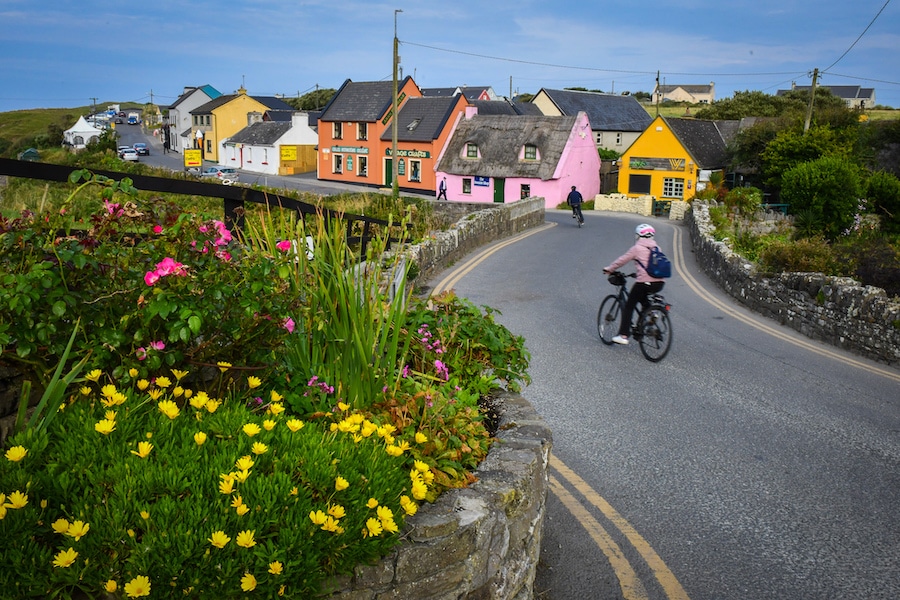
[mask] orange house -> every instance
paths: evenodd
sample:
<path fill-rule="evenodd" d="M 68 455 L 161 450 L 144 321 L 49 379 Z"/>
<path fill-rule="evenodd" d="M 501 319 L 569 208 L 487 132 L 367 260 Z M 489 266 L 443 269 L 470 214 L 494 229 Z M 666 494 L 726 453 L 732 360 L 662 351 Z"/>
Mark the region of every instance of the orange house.
<path fill-rule="evenodd" d="M 318 154 L 317 179 L 381 187 L 392 185 L 391 130 L 393 95 L 393 81 L 361 82 L 355 83 L 347 79 L 326 106 L 318 120 Z M 410 99 L 422 97 L 422 93 L 411 77 L 405 77 L 398 85 L 398 108 Z M 386 131 L 388 138 L 387 144 L 382 140 Z"/>

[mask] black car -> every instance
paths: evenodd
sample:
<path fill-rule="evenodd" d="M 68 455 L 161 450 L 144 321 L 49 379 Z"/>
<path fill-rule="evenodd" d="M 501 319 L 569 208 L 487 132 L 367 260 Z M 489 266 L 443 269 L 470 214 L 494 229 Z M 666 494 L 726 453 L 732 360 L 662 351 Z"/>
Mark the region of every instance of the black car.
<path fill-rule="evenodd" d="M 136 143 L 132 146 L 139 156 L 146 156 L 150 154 L 149 147 L 144 143 Z"/>

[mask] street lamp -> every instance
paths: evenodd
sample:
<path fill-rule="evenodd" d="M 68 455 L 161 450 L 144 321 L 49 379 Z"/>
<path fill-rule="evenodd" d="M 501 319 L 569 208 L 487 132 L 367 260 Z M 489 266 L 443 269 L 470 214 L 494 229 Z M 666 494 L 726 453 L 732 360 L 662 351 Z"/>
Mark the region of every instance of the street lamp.
<path fill-rule="evenodd" d="M 392 112 L 392 193 L 394 200 L 398 199 L 399 195 L 398 166 L 397 147 L 398 141 L 398 127 L 397 123 L 398 99 L 398 65 L 399 61 L 398 50 L 397 25 L 397 14 L 404 11 L 395 8 L 394 13 L 393 63 Z"/>

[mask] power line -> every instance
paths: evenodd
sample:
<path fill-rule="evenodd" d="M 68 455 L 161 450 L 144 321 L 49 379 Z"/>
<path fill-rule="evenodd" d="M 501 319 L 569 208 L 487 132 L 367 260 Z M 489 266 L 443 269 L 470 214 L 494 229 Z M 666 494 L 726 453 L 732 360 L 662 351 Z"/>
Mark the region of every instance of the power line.
<path fill-rule="evenodd" d="M 883 6 L 873 18 L 863 31 L 841 56 L 833 63 L 830 66 L 823 70 L 823 73 L 827 72 L 845 57 L 866 33 L 875 22 L 890 2 L 892 0 L 886 0 Z"/>

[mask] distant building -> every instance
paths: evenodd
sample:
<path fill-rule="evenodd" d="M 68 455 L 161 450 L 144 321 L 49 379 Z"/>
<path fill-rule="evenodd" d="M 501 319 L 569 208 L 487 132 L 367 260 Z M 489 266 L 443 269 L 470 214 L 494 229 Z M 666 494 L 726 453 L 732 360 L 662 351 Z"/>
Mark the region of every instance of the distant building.
<path fill-rule="evenodd" d="M 858 86 L 851 85 L 843 86 L 823 86 L 817 86 L 829 90 L 833 95 L 842 99 L 848 108 L 853 109 L 872 109 L 876 104 L 876 94 L 874 88 L 865 88 Z M 791 91 L 804 91 L 809 92 L 812 86 L 798 86 L 792 82 L 791 90 L 777 90 L 776 96 L 782 96 Z"/>
<path fill-rule="evenodd" d="M 713 81 L 708 84 L 690 85 L 679 84 L 677 85 L 657 85 L 651 97 L 653 104 L 669 101 L 674 102 L 683 102 L 695 104 L 712 104 L 715 100 L 715 85 Z"/>

